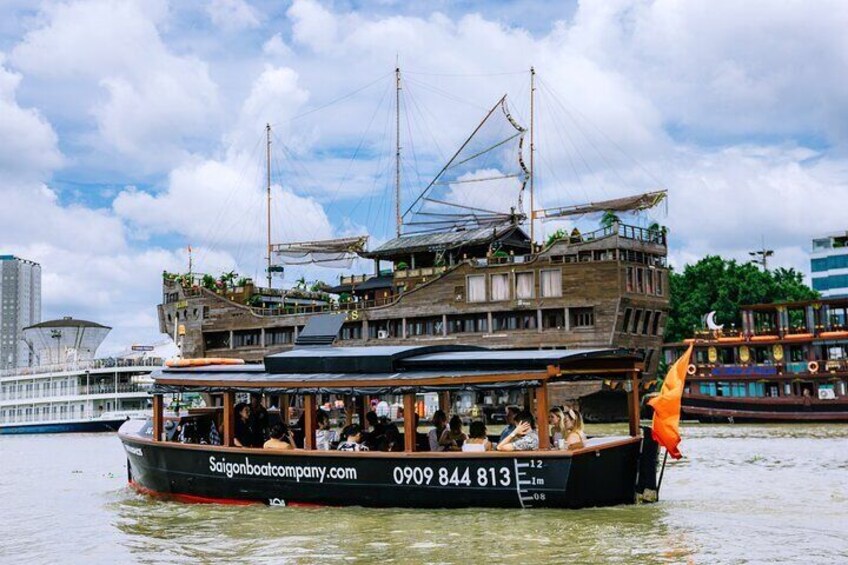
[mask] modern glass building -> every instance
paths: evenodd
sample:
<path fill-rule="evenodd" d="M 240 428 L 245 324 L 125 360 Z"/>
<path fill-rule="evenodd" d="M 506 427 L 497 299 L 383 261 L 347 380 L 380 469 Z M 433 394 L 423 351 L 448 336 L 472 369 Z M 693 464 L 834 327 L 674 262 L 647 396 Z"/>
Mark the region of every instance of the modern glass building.
<path fill-rule="evenodd" d="M 37 263 L 9 255 L 0 255 L 0 370 L 30 365 L 30 348 L 22 338 L 22 329 L 41 322 L 41 266 Z"/>
<path fill-rule="evenodd" d="M 848 232 L 842 232 L 814 238 L 812 242 L 811 267 L 812 284 L 813 288 L 821 293 L 823 297 L 827 298 L 848 296 Z"/>

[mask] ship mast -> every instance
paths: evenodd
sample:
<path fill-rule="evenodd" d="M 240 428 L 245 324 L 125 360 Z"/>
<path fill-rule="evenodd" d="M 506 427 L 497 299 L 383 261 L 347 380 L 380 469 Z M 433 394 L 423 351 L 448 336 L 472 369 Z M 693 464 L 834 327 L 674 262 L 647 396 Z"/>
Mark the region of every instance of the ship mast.
<path fill-rule="evenodd" d="M 272 253 L 271 230 L 271 128 L 270 123 L 266 123 L 266 166 L 267 188 L 267 283 L 269 290 L 272 286 Z"/>
<path fill-rule="evenodd" d="M 396 85 L 396 160 L 395 183 L 395 200 L 396 222 L 396 233 L 397 237 L 401 237 L 402 219 L 400 210 L 401 206 L 400 200 L 401 196 L 400 186 L 401 180 L 401 157 L 400 134 L 400 105 L 401 83 L 400 70 L 397 66 L 395 71 Z"/>
<path fill-rule="evenodd" d="M 531 245 L 535 245 L 534 231 L 535 223 L 534 188 L 534 179 L 535 175 L 534 158 L 535 149 L 534 138 L 534 117 L 535 77 L 535 68 L 531 65 L 530 74 L 530 237 Z"/>

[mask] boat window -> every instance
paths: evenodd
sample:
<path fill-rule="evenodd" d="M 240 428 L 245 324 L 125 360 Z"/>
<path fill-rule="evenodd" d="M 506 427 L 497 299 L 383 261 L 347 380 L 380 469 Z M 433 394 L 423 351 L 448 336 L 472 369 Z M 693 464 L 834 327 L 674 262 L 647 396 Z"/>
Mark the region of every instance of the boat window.
<path fill-rule="evenodd" d="M 261 334 L 260 330 L 241 330 L 233 333 L 233 347 L 247 347 L 260 345 Z"/>
<path fill-rule="evenodd" d="M 735 348 L 729 347 L 720 347 L 718 349 L 720 362 L 723 364 L 732 364 L 735 362 L 734 355 Z"/>
<path fill-rule="evenodd" d="M 765 384 L 757 382 L 748 382 L 748 396 L 755 397 L 765 397 Z"/>
<path fill-rule="evenodd" d="M 652 313 L 651 311 L 646 311 L 645 316 L 643 322 L 641 333 L 644 335 L 647 335 L 650 324 Z"/>
<path fill-rule="evenodd" d="M 548 270 L 540 270 L 541 296 L 543 297 L 558 297 L 562 296 L 562 273 L 560 269 L 552 269 Z"/>
<path fill-rule="evenodd" d="M 662 317 L 662 312 L 656 312 L 653 319 L 652 335 L 659 335 L 660 333 L 659 329 L 660 321 Z"/>
<path fill-rule="evenodd" d="M 644 269 L 640 268 L 636 268 L 636 293 L 644 293 Z"/>
<path fill-rule="evenodd" d="M 205 349 L 228 348 L 229 346 L 229 332 L 225 331 L 213 332 L 204 333 Z"/>
<path fill-rule="evenodd" d="M 792 383 L 784 383 L 784 395 L 786 396 L 790 396 L 792 395 L 791 384 Z"/>
<path fill-rule="evenodd" d="M 341 329 L 340 334 L 340 340 L 355 340 L 362 339 L 362 323 L 351 323 L 349 324 L 344 324 Z"/>
<path fill-rule="evenodd" d="M 510 296 L 509 289 L 509 274 L 493 274 L 490 279 L 491 283 L 491 301 L 502 301 L 509 300 Z"/>
<path fill-rule="evenodd" d="M 632 314 L 632 308 L 625 308 L 623 320 L 620 332 L 627 332 L 629 327 Z"/>
<path fill-rule="evenodd" d="M 488 317 L 484 314 L 480 315 L 452 316 L 448 316 L 448 334 L 467 333 L 482 333 L 488 331 Z"/>
<path fill-rule="evenodd" d="M 543 329 L 562 329 L 565 325 L 565 313 L 564 309 L 560 308 L 558 309 L 550 309 L 542 310 L 542 325 Z"/>
<path fill-rule="evenodd" d="M 534 297 L 534 272 L 527 272 L 523 273 L 516 273 L 515 282 L 516 287 L 515 292 L 516 299 L 529 299 Z"/>
<path fill-rule="evenodd" d="M 628 333 L 636 333 L 637 330 L 640 324 L 641 319 L 643 312 L 640 308 L 635 311 L 634 323 L 632 328 L 628 328 Z"/>
<path fill-rule="evenodd" d="M 628 266 L 626 269 L 625 274 L 626 288 L 626 292 L 633 292 L 634 284 L 633 286 L 634 278 L 633 267 Z"/>
<path fill-rule="evenodd" d="M 593 308 L 590 307 L 586 308 L 570 308 L 570 314 L 571 318 L 570 322 L 572 327 L 589 327 L 594 326 L 594 317 Z"/>
<path fill-rule="evenodd" d="M 654 293 L 654 279 L 655 269 L 649 268 L 646 272 L 646 291 L 649 295 Z"/>
<path fill-rule="evenodd" d="M 468 302 L 486 302 L 486 294 L 485 275 L 471 275 L 467 277 L 467 298 Z"/>
<path fill-rule="evenodd" d="M 661 271 L 655 271 L 655 293 L 658 297 L 663 295 L 663 275 Z"/>
<path fill-rule="evenodd" d="M 293 330 L 290 328 L 270 328 L 265 331 L 265 346 L 289 344 L 293 342 Z"/>

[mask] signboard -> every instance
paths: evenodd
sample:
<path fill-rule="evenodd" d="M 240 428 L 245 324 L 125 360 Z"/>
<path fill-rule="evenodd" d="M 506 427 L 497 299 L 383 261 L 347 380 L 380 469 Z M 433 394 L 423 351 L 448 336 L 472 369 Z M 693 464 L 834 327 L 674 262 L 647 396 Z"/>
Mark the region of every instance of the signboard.
<path fill-rule="evenodd" d="M 711 372 L 712 376 L 745 376 L 749 375 L 754 376 L 760 376 L 777 375 L 777 368 L 774 366 L 763 366 L 753 365 L 751 366 L 724 366 L 714 367 Z"/>
<path fill-rule="evenodd" d="M 154 346 L 140 345 L 133 345 L 132 347 L 131 345 L 131 350 L 137 352 L 150 352 L 154 350 Z"/>

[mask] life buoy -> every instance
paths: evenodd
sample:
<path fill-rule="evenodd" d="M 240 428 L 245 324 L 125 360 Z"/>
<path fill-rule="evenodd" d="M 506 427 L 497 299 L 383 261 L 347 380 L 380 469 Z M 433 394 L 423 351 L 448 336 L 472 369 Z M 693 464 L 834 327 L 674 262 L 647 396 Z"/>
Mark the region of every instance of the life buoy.
<path fill-rule="evenodd" d="M 170 359 L 165 362 L 165 366 L 171 368 L 198 367 L 216 365 L 242 365 L 245 363 L 243 359 L 227 358 L 194 358 L 192 359 Z"/>
<path fill-rule="evenodd" d="M 817 373 L 819 369 L 819 364 L 815 361 L 811 361 L 807 364 L 808 370 L 811 373 Z"/>
<path fill-rule="evenodd" d="M 695 365 L 694 364 L 690 364 L 687 368 L 687 373 L 690 375 L 695 375 L 697 371 L 697 369 Z"/>

